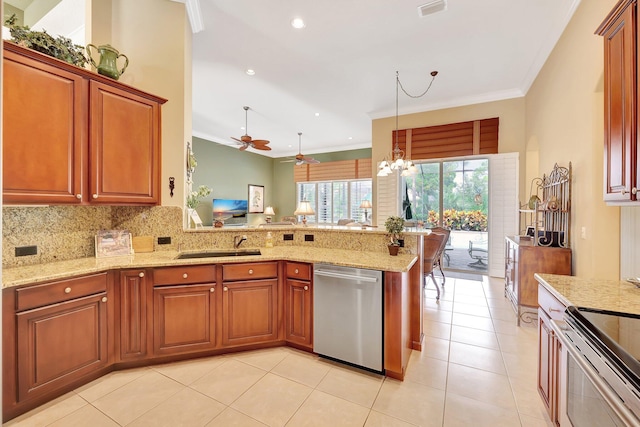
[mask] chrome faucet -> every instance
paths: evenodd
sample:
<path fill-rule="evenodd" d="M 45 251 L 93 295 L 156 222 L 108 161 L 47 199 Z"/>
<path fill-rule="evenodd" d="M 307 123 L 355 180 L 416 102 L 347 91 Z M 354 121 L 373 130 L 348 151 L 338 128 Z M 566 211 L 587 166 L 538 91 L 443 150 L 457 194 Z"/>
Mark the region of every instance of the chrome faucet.
<path fill-rule="evenodd" d="M 242 235 L 242 236 L 237 235 L 235 236 L 234 237 L 234 248 L 237 249 L 238 249 L 242 242 L 247 240 L 247 236 L 246 235 Z"/>

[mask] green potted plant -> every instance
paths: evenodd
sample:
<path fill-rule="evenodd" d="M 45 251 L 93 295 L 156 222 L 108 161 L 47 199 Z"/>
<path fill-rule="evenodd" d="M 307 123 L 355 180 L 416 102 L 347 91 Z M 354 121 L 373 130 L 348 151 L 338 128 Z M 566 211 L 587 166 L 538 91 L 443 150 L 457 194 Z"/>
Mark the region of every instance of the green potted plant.
<path fill-rule="evenodd" d="M 394 256 L 398 254 L 398 252 L 400 245 L 399 241 L 405 226 L 405 222 L 404 218 L 397 216 L 389 216 L 385 221 L 384 225 L 387 231 L 390 241 L 388 247 L 390 255 Z"/>

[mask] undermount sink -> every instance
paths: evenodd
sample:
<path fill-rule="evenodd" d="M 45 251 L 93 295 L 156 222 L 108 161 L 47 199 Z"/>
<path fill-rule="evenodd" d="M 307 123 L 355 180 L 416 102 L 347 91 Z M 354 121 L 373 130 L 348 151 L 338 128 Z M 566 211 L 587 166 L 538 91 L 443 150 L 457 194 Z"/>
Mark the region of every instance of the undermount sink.
<path fill-rule="evenodd" d="M 244 250 L 218 251 L 211 251 L 189 252 L 181 253 L 174 259 L 190 259 L 199 258 L 222 257 L 245 256 L 257 255 L 261 255 L 261 251 L 258 249 L 248 249 Z"/>

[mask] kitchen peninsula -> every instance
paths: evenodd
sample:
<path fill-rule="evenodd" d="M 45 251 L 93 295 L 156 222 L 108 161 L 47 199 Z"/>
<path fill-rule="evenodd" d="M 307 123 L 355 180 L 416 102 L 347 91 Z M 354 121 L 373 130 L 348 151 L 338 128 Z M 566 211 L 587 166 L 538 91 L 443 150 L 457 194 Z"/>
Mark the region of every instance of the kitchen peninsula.
<path fill-rule="evenodd" d="M 189 231 L 174 237 L 183 251 L 173 248 L 128 256 L 98 259 L 87 257 L 3 269 L 3 322 L 4 416 L 11 418 L 113 370 L 196 357 L 274 346 L 287 345 L 313 352 L 312 297 L 314 263 L 324 263 L 384 271 L 384 369 L 387 376 L 403 379 L 411 350 L 420 350 L 422 343 L 420 233 L 406 234 L 406 250 L 395 258 L 386 253 L 385 232 L 348 229 L 317 229 L 310 227 L 268 228 L 277 237 L 274 248 L 262 248 L 267 229 Z M 260 255 L 178 259 L 179 253 L 233 248 L 233 236 L 246 233 L 246 249 L 260 249 Z M 87 338 L 84 342 L 60 342 L 76 333 Z M 284 239 L 284 234 L 294 234 L 292 243 Z"/>

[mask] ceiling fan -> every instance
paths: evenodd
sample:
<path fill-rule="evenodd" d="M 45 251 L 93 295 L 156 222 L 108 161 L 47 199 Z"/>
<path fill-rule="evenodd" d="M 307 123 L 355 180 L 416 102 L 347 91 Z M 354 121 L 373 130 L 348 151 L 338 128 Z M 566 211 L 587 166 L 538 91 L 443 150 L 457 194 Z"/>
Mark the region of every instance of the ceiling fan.
<path fill-rule="evenodd" d="M 230 137 L 238 142 L 240 146 L 239 150 L 243 151 L 250 147 L 259 150 L 271 150 L 271 148 L 266 144 L 270 144 L 268 140 L 253 140 L 252 137 L 247 134 L 248 130 L 247 121 L 247 112 L 249 109 L 248 105 L 243 107 L 245 111 L 245 134 L 239 139 L 234 137 Z"/>
<path fill-rule="evenodd" d="M 296 165 L 311 164 L 317 164 L 321 162 L 311 157 L 305 156 L 301 153 L 301 137 L 302 133 L 298 131 L 299 139 L 299 153 L 293 158 L 288 160 L 284 160 L 280 162 L 296 162 Z"/>

